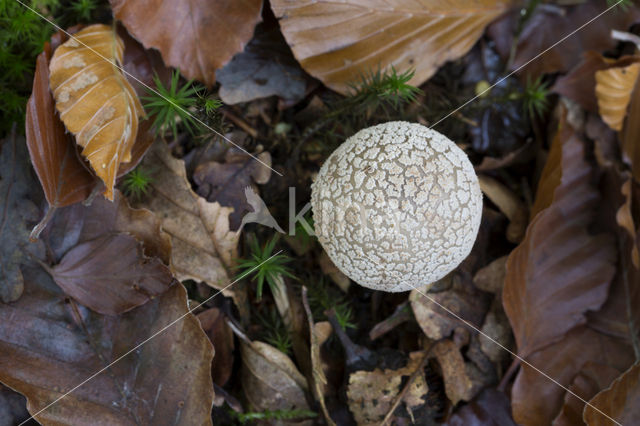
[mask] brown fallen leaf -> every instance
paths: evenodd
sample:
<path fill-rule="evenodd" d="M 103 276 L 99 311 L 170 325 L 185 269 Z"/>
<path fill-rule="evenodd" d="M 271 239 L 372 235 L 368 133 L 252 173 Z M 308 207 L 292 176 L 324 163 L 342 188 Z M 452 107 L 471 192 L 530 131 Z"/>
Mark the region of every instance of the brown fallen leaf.
<path fill-rule="evenodd" d="M 436 0 L 412 1 L 408 0 L 359 2 L 355 0 L 349 0 L 338 3 L 326 0 L 297 2 L 293 3 L 286 0 L 272 0 L 271 6 L 274 13 L 279 20 L 282 31 L 295 56 L 303 68 L 330 88 L 344 94 L 350 93 L 350 83 L 358 81 L 363 74 L 393 66 L 401 73 L 414 68 L 415 74 L 410 83 L 417 86 L 424 82 L 446 61 L 457 59 L 468 52 L 482 34 L 485 26 L 505 11 L 510 5 L 509 1 L 484 1 L 456 0 L 447 2 Z"/>
<path fill-rule="evenodd" d="M 603 121 L 609 125 L 613 130 L 621 130 L 636 82 L 640 73 L 640 63 L 636 62 L 626 66 L 605 69 L 595 72 L 595 78 L 596 82 L 595 91 L 598 103 L 598 109 Z"/>
<path fill-rule="evenodd" d="M 213 382 L 220 386 L 224 386 L 231 376 L 233 371 L 234 351 L 234 340 L 232 331 L 225 321 L 223 312 L 216 308 L 212 308 L 198 314 L 197 317 L 200 322 L 202 327 L 214 346 L 215 350 L 215 354 L 212 366 L 212 372 Z"/>
<path fill-rule="evenodd" d="M 619 226 L 625 230 L 630 238 L 631 242 L 631 251 L 630 256 L 633 266 L 636 270 L 640 270 L 640 255 L 637 242 L 638 238 L 636 227 L 632 213 L 632 188 L 633 182 L 631 179 L 627 179 L 623 184 L 621 188 L 621 192 L 624 197 L 624 204 L 617 210 L 616 219 Z"/>
<path fill-rule="evenodd" d="M 134 206 L 148 208 L 161 219 L 163 230 L 170 235 L 172 248 L 171 255 L 172 271 L 178 280 L 191 279 L 205 283 L 216 289 L 221 289 L 230 283 L 233 274 L 231 269 L 237 256 L 237 247 L 239 239 L 239 232 L 230 230 L 229 215 L 233 212 L 232 208 L 220 206 L 218 202 L 210 203 L 193 192 L 186 176 L 184 161 L 174 158 L 165 142 L 158 141 L 152 146 L 142 162 L 142 166 L 148 171 L 150 178 L 149 190 L 147 195 Z M 244 317 L 248 314 L 248 306 L 244 288 L 237 286 L 232 289 L 223 290 L 223 294 L 233 298 Z"/>
<path fill-rule="evenodd" d="M 568 388 L 587 362 L 603 365 L 621 372 L 633 363 L 633 354 L 628 345 L 624 340 L 594 331 L 589 326 L 578 326 L 567 333 L 563 339 L 549 345 L 527 357 L 527 361 L 564 386 Z M 565 390 L 541 374 L 527 365 L 523 364 L 513 384 L 511 393 L 512 411 L 516 423 L 527 426 L 550 424 L 560 413 L 564 404 Z"/>
<path fill-rule="evenodd" d="M 305 395 L 307 388 L 306 379 L 299 371 L 291 359 L 274 347 L 259 341 L 248 342 L 241 339 L 241 350 L 243 365 L 241 379 L 245 395 L 252 409 L 256 411 L 272 410 L 310 410 Z"/>
<path fill-rule="evenodd" d="M 403 389 L 403 378 L 412 376 L 418 367 L 424 367 L 422 362 L 425 355 L 424 351 L 412 352 L 406 365 L 399 369 L 383 369 L 377 368 L 372 371 L 358 371 L 350 374 L 347 392 L 349 408 L 358 425 L 369 425 L 380 424 L 385 417 L 392 408 L 396 398 Z M 428 387 L 423 370 L 417 376 L 410 385 L 402 400 L 403 405 L 410 412 L 421 407 L 425 404 Z"/>
<path fill-rule="evenodd" d="M 9 303 L 18 300 L 23 292 L 24 284 L 21 267 L 28 259 L 26 250 L 36 255 L 41 255 L 44 251 L 44 246 L 41 241 L 29 243 L 29 227 L 38 220 L 40 213 L 35 203 L 39 196 L 32 196 L 33 188 L 37 186 L 29 171 L 28 155 L 24 139 L 18 137 L 14 128 L 10 136 L 6 139 L 0 142 L 0 209 L 3 213 L 0 217 L 0 279 L 0 302 Z"/>
<path fill-rule="evenodd" d="M 494 389 L 488 388 L 483 391 L 476 399 L 453 414 L 445 424 L 448 426 L 516 426 L 510 414 L 510 406 L 508 397 L 501 392 Z"/>
<path fill-rule="evenodd" d="M 587 402 L 602 389 L 606 388 L 621 373 L 617 370 L 607 365 L 594 363 L 589 361 L 584 366 L 580 372 L 574 377 L 568 388 L 574 393 Z M 575 396 L 567 392 L 564 398 L 564 404 L 559 414 L 553 421 L 553 426 L 568 426 L 582 424 L 583 412 L 585 404 Z"/>
<path fill-rule="evenodd" d="M 520 356 L 525 358 L 537 350 L 558 340 L 570 329 L 586 322 L 586 311 L 599 309 L 606 300 L 610 283 L 615 271 L 616 250 L 610 234 L 590 235 L 588 228 L 594 218 L 594 211 L 600 196 L 591 183 L 592 166 L 585 159 L 585 144 L 566 122 L 562 120 L 558 135 L 554 139 L 548 162 L 543 171 L 540 186 L 550 190 L 553 195 L 549 204 L 549 194 L 545 194 L 544 206 L 530 223 L 524 240 L 509 256 L 503 296 L 503 305 L 512 326 Z"/>
<path fill-rule="evenodd" d="M 131 153 L 138 131 L 138 117 L 145 114 L 134 90 L 122 73 L 114 64 L 122 65 L 124 44 L 111 27 L 99 23 L 85 28 L 74 35 L 74 38 L 66 41 L 55 50 L 49 66 L 49 81 L 59 114 L 67 129 L 75 135 L 77 144 L 83 147 L 82 153 L 88 160 L 96 174 L 106 185 L 105 196 L 112 200 L 116 177 L 121 163 L 131 162 L 132 157 Z"/>
<path fill-rule="evenodd" d="M 607 414 L 620 424 L 628 425 L 637 424 L 640 420 L 639 401 L 640 403 L 640 364 L 636 363 L 632 366 L 613 382 L 610 387 L 601 392 L 588 402 L 594 406 Z M 611 424 L 611 420 L 606 418 L 590 406 L 585 406 L 583 414 L 584 421 L 590 426 L 607 425 Z"/>
<path fill-rule="evenodd" d="M 482 352 L 492 361 L 496 363 L 500 363 L 509 359 L 510 355 L 503 347 L 513 349 L 513 339 L 508 319 L 500 303 L 496 300 L 487 314 L 481 330 L 482 334 L 478 336 Z M 500 343 L 502 347 L 496 344 L 496 341 Z M 492 339 L 490 339 L 484 336 L 488 336 Z"/>
<path fill-rule="evenodd" d="M 229 217 L 231 229 L 235 230 L 239 229 L 244 215 L 248 212 L 259 212 L 259 207 L 252 205 L 256 203 L 253 198 L 245 193 L 245 188 L 252 188 L 257 195 L 257 184 L 265 184 L 269 181 L 271 174 L 271 169 L 263 164 L 271 165 L 271 155 L 267 152 L 263 152 L 256 155 L 262 164 L 233 146 L 226 154 L 224 163 L 212 161 L 206 162 L 197 166 L 193 174 L 193 179 L 197 186 L 196 192 L 208 201 L 216 202 L 225 207 L 232 207 L 233 211 Z"/>
<path fill-rule="evenodd" d="M 628 107 L 627 117 L 619 137 L 621 142 L 622 149 L 631 167 L 633 176 L 636 181 L 640 181 L 640 146 L 637 141 L 640 140 L 640 84 L 636 84 L 631 95 L 631 100 Z"/>
<path fill-rule="evenodd" d="M 489 297 L 478 290 L 470 283 L 455 274 L 450 275 L 437 282 L 441 283 L 449 281 L 451 287 L 445 290 L 437 292 L 427 292 L 424 287 L 420 291 L 426 294 L 437 302 L 467 321 L 480 327 L 490 301 Z M 409 299 L 414 315 L 424 334 L 435 341 L 449 336 L 455 328 L 460 326 L 460 321 L 427 298 L 417 290 L 412 290 Z"/>
<path fill-rule="evenodd" d="M 27 104 L 25 132 L 31 160 L 45 194 L 47 201 L 51 207 L 56 208 L 67 206 L 85 200 L 89 195 L 96 184 L 94 176 L 88 171 L 77 157 L 76 147 L 74 138 L 66 132 L 64 125 L 56 115 L 54 101 L 49 88 L 49 63 L 52 48 L 49 43 L 45 43 L 43 52 L 37 57 L 32 93 Z"/>
<path fill-rule="evenodd" d="M 351 284 L 350 280 L 343 272 L 339 270 L 331 260 L 327 254 L 323 249 L 318 258 L 318 262 L 323 274 L 328 275 L 335 284 L 345 293 L 347 293 Z"/>
<path fill-rule="evenodd" d="M 493 202 L 510 221 L 506 234 L 507 240 L 514 243 L 520 242 L 524 235 L 528 220 L 528 213 L 523 201 L 518 198 L 512 190 L 495 179 L 482 174 L 478 176 L 481 189 L 487 198 Z"/>
<path fill-rule="evenodd" d="M 145 303 L 166 291 L 173 282 L 173 278 L 168 268 L 157 258 L 150 258 L 144 255 L 143 246 L 132 236 L 125 234 L 105 234 L 97 238 L 81 243 L 70 249 L 56 266 L 51 269 L 52 276 L 57 284 L 69 295 L 94 311 L 107 315 L 116 315 L 130 310 Z"/>
<path fill-rule="evenodd" d="M 215 71 L 223 66 L 237 53 L 242 51 L 245 45 L 252 37 L 255 25 L 261 20 L 262 0 L 224 0 L 213 2 L 206 0 L 199 0 L 184 2 L 175 2 L 131 0 L 110 0 L 115 18 L 123 22 L 128 31 L 147 48 L 154 48 L 159 50 L 165 63 L 180 70 L 188 79 L 196 79 L 211 87 L 215 82 Z"/>
<path fill-rule="evenodd" d="M 618 42 L 611 37 L 611 30 L 615 29 L 625 31 L 640 18 L 640 9 L 634 6 L 624 11 L 616 8 L 604 14 L 597 19 L 593 19 L 609 7 L 605 0 L 597 0 L 582 3 L 564 8 L 560 7 L 538 8 L 524 26 L 520 34 L 514 59 L 509 69 L 515 70 L 527 64 L 521 71 L 525 74 L 535 78 L 543 74 L 550 74 L 558 72 L 567 72 L 580 62 L 582 53 L 590 50 L 601 52 L 614 47 Z M 561 43 L 556 44 L 558 40 L 562 39 L 569 34 L 573 34 Z M 546 53 L 529 63 L 534 57 L 544 51 Z M 501 52 L 505 58 L 509 55 L 508 50 Z M 577 29 L 591 20 L 594 20 L 582 29 Z M 510 46 L 512 42 L 500 44 L 504 46 Z M 513 18 L 518 19 L 516 13 Z M 508 36 L 512 37 L 513 32 Z"/>
<path fill-rule="evenodd" d="M 438 362 L 441 368 L 444 382 L 446 395 L 454 406 L 460 401 L 469 401 L 475 396 L 473 384 L 465 368 L 465 363 L 460 350 L 453 341 L 447 339 L 439 341 L 435 344 L 432 351 Z"/>
<path fill-rule="evenodd" d="M 502 256 L 484 267 L 477 271 L 473 278 L 474 285 L 484 291 L 496 294 L 501 295 L 502 289 L 504 285 L 504 281 L 506 274 L 506 263 L 509 256 Z"/>
<path fill-rule="evenodd" d="M 29 416 L 26 407 L 26 400 L 23 396 L 0 384 L 0 425 L 14 425 L 19 424 L 27 420 Z"/>
<path fill-rule="evenodd" d="M 213 349 L 195 317 L 187 312 L 187 295 L 183 286 L 178 283 L 156 299 L 123 315 L 107 316 L 96 314 L 77 304 L 65 302 L 65 297 L 44 270 L 37 266 L 29 266 L 25 271 L 25 295 L 13 304 L 0 304 L 0 381 L 26 396 L 30 413 L 35 414 L 114 361 L 119 361 L 36 416 L 38 423 L 46 424 L 95 425 L 98 418 L 101 424 L 133 425 L 140 424 L 165 424 L 169 418 L 174 425 L 211 424 L 211 411 L 213 392 L 210 369 Z M 125 354 L 167 326 L 166 330 L 149 340 L 129 355 Z"/>

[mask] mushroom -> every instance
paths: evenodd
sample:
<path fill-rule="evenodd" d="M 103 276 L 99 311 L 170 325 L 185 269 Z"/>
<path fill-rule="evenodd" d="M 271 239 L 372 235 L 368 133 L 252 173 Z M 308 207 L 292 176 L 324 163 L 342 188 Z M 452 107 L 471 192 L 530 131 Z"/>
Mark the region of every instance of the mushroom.
<path fill-rule="evenodd" d="M 469 254 L 476 238 L 481 220 L 482 196 L 477 177 L 467 155 L 444 135 L 419 124 L 404 122 L 389 122 L 364 129 L 349 138 L 333 152 L 321 168 L 312 186 L 311 202 L 316 234 L 320 243 L 336 266 L 350 278 L 361 285 L 372 289 L 394 292 L 406 291 L 435 282 L 457 267 Z"/>

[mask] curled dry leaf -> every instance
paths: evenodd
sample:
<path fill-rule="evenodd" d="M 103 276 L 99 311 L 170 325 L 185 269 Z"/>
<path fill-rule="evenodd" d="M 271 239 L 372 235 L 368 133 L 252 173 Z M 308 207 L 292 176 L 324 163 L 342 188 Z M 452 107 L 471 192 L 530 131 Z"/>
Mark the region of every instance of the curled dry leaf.
<path fill-rule="evenodd" d="M 232 207 L 233 210 L 229 217 L 231 229 L 238 230 L 244 215 L 248 212 L 259 212 L 261 204 L 259 197 L 252 197 L 250 194 L 246 194 L 246 188 L 251 187 L 255 195 L 257 196 L 257 184 L 264 184 L 269 181 L 271 174 L 271 155 L 267 152 L 263 152 L 256 155 L 262 164 L 233 146 L 226 154 L 224 163 L 212 161 L 206 162 L 197 166 L 193 174 L 193 179 L 197 186 L 197 193 L 208 201 L 216 202 L 225 207 Z"/>
<path fill-rule="evenodd" d="M 145 114 L 133 88 L 116 65 L 122 65 L 124 44 L 117 34 L 109 26 L 97 24 L 85 28 L 57 48 L 54 53 L 49 66 L 49 81 L 60 117 L 69 131 L 75 135 L 77 144 L 83 147 L 82 153 L 88 160 L 96 174 L 106 185 L 105 196 L 112 200 L 116 176 L 121 163 L 131 162 L 132 150 L 138 131 L 138 117 Z"/>
<path fill-rule="evenodd" d="M 593 406 L 607 414 L 620 424 L 629 425 L 640 423 L 640 364 L 636 363 L 614 381 L 609 388 L 602 391 L 589 401 L 592 406 L 584 406 L 583 418 L 588 426 L 610 425 L 611 421 L 595 410 Z"/>
<path fill-rule="evenodd" d="M 443 63 L 460 57 L 470 50 L 487 25 L 509 7 L 509 1 L 463 0 L 446 1 L 436 0 L 399 0 L 391 3 L 381 0 L 366 2 L 349 0 L 338 3 L 327 0 L 296 2 L 284 0 L 272 0 L 271 6 L 280 23 L 281 29 L 294 54 L 304 69 L 332 89 L 344 94 L 349 93 L 350 85 L 372 70 L 385 69 L 394 66 L 400 73 L 415 68 L 415 74 L 410 84 L 418 85 L 427 80 Z"/>
<path fill-rule="evenodd" d="M 15 129 L 7 139 L 0 141 L 0 211 L 4 213 L 0 217 L 0 284 L 0 301 L 7 303 L 16 301 L 23 293 L 24 283 L 21 266 L 28 258 L 26 250 L 37 255 L 44 252 L 44 245 L 39 241 L 29 244 L 29 225 L 37 222 L 40 213 L 34 201 L 38 201 L 32 195 L 32 189 L 37 185 L 31 177 L 28 162 L 28 155 L 24 140 L 16 136 Z"/>
<path fill-rule="evenodd" d="M 32 93 L 27 104 L 25 129 L 27 142 L 32 163 L 42 186 L 47 201 L 51 207 L 55 208 L 67 206 L 85 200 L 90 194 L 96 183 L 93 175 L 88 171 L 77 157 L 76 146 L 72 136 L 67 133 L 63 124 L 56 115 L 54 101 L 49 88 L 49 61 L 51 57 L 51 46 L 47 43 L 37 59 Z"/>
<path fill-rule="evenodd" d="M 261 20 L 262 0 L 223 0 L 212 2 L 208 0 L 197 0 L 174 2 L 168 2 L 160 0 L 110 0 L 114 16 L 123 23 L 129 32 L 147 48 L 154 48 L 159 50 L 165 63 L 180 70 L 188 79 L 195 79 L 203 82 L 208 86 L 215 84 L 215 71 L 223 66 L 237 53 L 242 51 L 245 45 L 252 37 L 255 25 Z"/>
<path fill-rule="evenodd" d="M 96 419 L 105 424 L 131 425 L 140 424 L 163 424 L 170 418 L 173 425 L 211 424 L 210 412 L 213 396 L 210 367 L 213 354 L 212 347 L 194 316 L 188 313 L 186 291 L 179 283 L 151 302 L 120 316 L 107 316 L 96 314 L 79 305 L 66 302 L 63 294 L 43 269 L 30 265 L 25 271 L 25 294 L 17 303 L 0 305 L 0 380 L 27 397 L 29 412 L 34 415 L 113 361 L 119 361 L 35 417 L 42 424 L 96 425 Z M 123 355 L 167 326 L 166 330 L 149 340 L 133 353 L 120 359 Z"/>
<path fill-rule="evenodd" d="M 611 68 L 594 72 L 596 82 L 595 91 L 598 103 L 598 110 L 603 120 L 614 130 L 621 130 L 625 119 L 632 94 L 640 73 L 640 63 L 633 63 L 627 66 L 616 68 Z"/>
<path fill-rule="evenodd" d="M 509 256 L 503 296 L 503 305 L 512 326 L 520 356 L 526 357 L 537 350 L 560 339 L 571 328 L 586 322 L 586 311 L 599 309 L 606 300 L 610 283 L 615 271 L 616 249 L 609 234 L 590 235 L 588 228 L 593 220 L 599 197 L 597 190 L 591 184 L 592 166 L 585 160 L 585 145 L 564 120 L 558 134 L 554 139 L 549 158 L 542 175 L 540 186 L 549 189 L 553 195 L 549 205 L 547 193 L 544 203 L 535 203 L 543 206 L 530 223 L 524 240 Z"/>
<path fill-rule="evenodd" d="M 234 340 L 232 330 L 227 324 L 223 313 L 218 308 L 212 308 L 198 314 L 197 317 L 200 322 L 202 327 L 214 346 L 215 350 L 215 354 L 212 366 L 212 374 L 214 383 L 222 387 L 230 378 L 233 370 L 234 350 Z"/>
<path fill-rule="evenodd" d="M 241 350 L 243 365 L 241 379 L 245 395 L 252 409 L 256 411 L 273 410 L 310 410 L 305 395 L 307 388 L 306 379 L 299 371 L 291 359 L 274 347 L 259 341 L 248 342 L 241 340 Z"/>
<path fill-rule="evenodd" d="M 470 323 L 480 327 L 484 316 L 489 304 L 489 298 L 477 289 L 469 282 L 462 280 L 459 276 L 451 274 L 432 286 L 440 285 L 448 281 L 452 283 L 451 288 L 437 292 L 427 292 L 425 288 L 412 290 L 410 294 L 409 299 L 415 318 L 427 337 L 437 340 L 447 337 L 452 333 L 454 329 L 460 326 L 459 320 L 423 295 L 423 293 Z"/>
<path fill-rule="evenodd" d="M 379 425 L 392 408 L 396 398 L 403 389 L 403 380 L 413 375 L 418 368 L 424 368 L 423 359 L 425 355 L 424 351 L 411 353 L 406 366 L 396 370 L 390 369 L 382 370 L 378 368 L 372 371 L 358 371 L 350 375 L 347 393 L 349 407 L 358 425 Z M 428 387 L 425 377 L 424 371 L 420 371 L 413 381 L 404 396 L 402 402 L 409 412 L 420 407 L 425 404 Z"/>
<path fill-rule="evenodd" d="M 479 175 L 478 178 L 482 192 L 491 200 L 510 221 L 506 235 L 508 241 L 516 243 L 520 242 L 524 235 L 526 229 L 528 218 L 527 210 L 524 204 L 515 194 L 512 190 L 495 179 L 485 175 Z"/>
<path fill-rule="evenodd" d="M 232 275 L 231 268 L 237 256 L 239 232 L 230 230 L 229 216 L 233 212 L 232 208 L 220 206 L 218 202 L 210 203 L 193 192 L 186 176 L 184 161 L 174 158 L 165 142 L 156 142 L 144 158 L 142 165 L 148 172 L 150 179 L 148 194 L 135 206 L 148 208 L 161 219 L 162 229 L 170 235 L 172 248 L 171 255 L 172 270 L 178 280 L 191 279 L 205 283 L 214 288 L 221 289 L 230 283 Z M 233 297 L 243 317 L 247 314 L 246 296 L 242 287 L 237 286 L 232 289 L 223 290 L 223 294 Z"/>

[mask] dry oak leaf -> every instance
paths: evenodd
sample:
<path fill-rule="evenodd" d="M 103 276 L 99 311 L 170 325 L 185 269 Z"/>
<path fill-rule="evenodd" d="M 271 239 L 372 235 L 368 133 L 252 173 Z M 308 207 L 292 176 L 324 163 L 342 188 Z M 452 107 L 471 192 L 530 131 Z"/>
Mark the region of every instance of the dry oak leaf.
<path fill-rule="evenodd" d="M 182 74 L 189 79 L 196 79 L 211 87 L 215 82 L 215 71 L 223 66 L 237 53 L 242 51 L 245 45 L 253 36 L 255 25 L 261 20 L 262 0 L 187 0 L 183 1 L 143 0 L 110 0 L 115 18 L 122 21 L 129 32 L 147 48 L 154 48 L 159 50 L 165 63 L 179 69 Z"/>
<path fill-rule="evenodd" d="M 411 353 L 406 366 L 396 370 L 388 369 L 382 370 L 378 368 L 372 371 L 359 371 L 352 373 L 349 377 L 349 382 L 347 390 L 347 395 L 349 407 L 358 425 L 375 425 L 380 424 L 392 407 L 398 394 L 402 391 L 405 382 L 418 368 L 423 367 L 424 350 Z M 426 381 L 424 371 L 420 371 L 412 382 L 402 401 L 409 410 L 419 408 L 425 404 L 427 393 L 429 389 Z"/>
<path fill-rule="evenodd" d="M 394 67 L 401 72 L 412 69 L 416 72 L 410 84 L 419 85 L 432 76 L 443 63 L 459 58 L 468 52 L 482 34 L 485 26 L 509 8 L 510 2 L 506 0 L 398 0 L 391 2 L 385 0 L 357 1 L 306 0 L 302 1 L 272 0 L 271 6 L 280 23 L 282 31 L 295 56 L 303 68 L 330 88 L 344 94 L 350 92 L 350 85 L 372 70 Z"/>
<path fill-rule="evenodd" d="M 32 415 L 42 410 L 35 418 L 40 424 L 57 425 L 137 425 L 144 424 L 211 425 L 211 411 L 213 392 L 210 368 L 214 350 L 195 317 L 187 311 L 187 295 L 183 285 L 176 284 L 156 299 L 125 314 L 114 316 L 100 315 L 67 300 L 45 271 L 37 266 L 30 266 L 25 269 L 25 295 L 13 304 L 0 304 L 0 381 L 28 398 L 27 407 Z M 65 394 L 116 359 L 115 364 L 69 394 Z M 124 356 L 129 350 L 146 341 L 134 353 Z M 149 337 L 168 326 L 166 330 L 151 339 Z M 53 406 L 46 407 L 62 396 Z"/>
<path fill-rule="evenodd" d="M 138 117 L 145 114 L 134 90 L 116 65 L 122 65 L 124 49 L 124 43 L 110 27 L 98 23 L 83 29 L 56 49 L 49 65 L 49 80 L 59 114 L 67 129 L 75 135 L 77 144 L 83 147 L 82 155 L 86 157 L 96 174 L 106 184 L 105 197 L 112 200 L 114 186 L 120 164 L 130 162 L 132 158 L 132 150 L 138 131 Z"/>
<path fill-rule="evenodd" d="M 640 73 L 640 63 L 633 63 L 624 67 L 606 69 L 595 72 L 595 77 L 596 83 L 595 90 L 598 103 L 598 109 L 603 121 L 609 125 L 614 130 L 621 130 L 625 119 L 632 94 Z"/>
<path fill-rule="evenodd" d="M 150 149 L 143 160 L 142 165 L 151 177 L 148 194 L 135 206 L 147 208 L 160 218 L 163 230 L 171 236 L 171 257 L 172 270 L 177 280 L 191 279 L 202 282 L 216 289 L 221 289 L 230 283 L 233 265 L 237 256 L 237 248 L 240 232 L 230 230 L 229 217 L 234 208 L 222 207 L 218 202 L 210 203 L 193 192 L 187 179 L 184 161 L 173 157 L 166 143 L 158 141 Z M 241 312 L 246 315 L 246 298 L 240 286 L 222 291 L 226 296 L 233 297 Z"/>
<path fill-rule="evenodd" d="M 550 194 L 544 193 L 545 203 L 535 203 L 540 209 L 528 226 L 524 241 L 508 256 L 507 271 L 502 297 L 505 311 L 510 320 L 520 356 L 526 357 L 537 350 L 558 340 L 570 329 L 586 322 L 586 311 L 599 309 L 607 298 L 610 283 L 615 273 L 616 250 L 612 237 L 607 234 L 590 235 L 588 229 L 594 219 L 600 193 L 590 184 L 594 168 L 586 160 L 585 144 L 567 123 L 561 120 L 560 129 L 554 140 L 539 185 L 551 191 L 552 198 L 547 200 Z"/>
<path fill-rule="evenodd" d="M 640 364 L 636 362 L 633 366 L 626 371 L 619 377 L 606 389 L 597 394 L 589 403 L 605 413 L 621 424 L 627 425 L 640 424 Z M 583 413 L 583 418 L 588 426 L 611 425 L 611 420 L 604 417 L 591 406 L 585 406 Z"/>

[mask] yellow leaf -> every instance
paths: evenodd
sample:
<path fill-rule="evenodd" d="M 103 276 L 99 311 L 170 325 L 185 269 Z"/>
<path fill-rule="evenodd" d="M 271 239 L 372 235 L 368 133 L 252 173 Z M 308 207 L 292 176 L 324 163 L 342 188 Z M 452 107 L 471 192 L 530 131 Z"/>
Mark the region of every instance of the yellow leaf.
<path fill-rule="evenodd" d="M 55 50 L 50 65 L 50 86 L 56 102 L 56 107 L 67 129 L 75 135 L 77 143 L 83 147 L 82 154 L 86 157 L 94 171 L 106 186 L 105 195 L 108 199 L 113 200 L 113 189 L 120 164 L 131 160 L 131 150 L 136 138 L 138 127 L 138 116 L 143 115 L 143 109 L 132 87 L 116 65 L 122 64 L 124 48 L 123 42 L 109 26 L 97 24 L 85 28 Z"/>
<path fill-rule="evenodd" d="M 381 0 L 346 0 L 339 2 L 331 0 L 308 0 L 302 1 L 272 0 L 271 5 L 287 41 L 303 68 L 330 88 L 344 94 L 349 93 L 349 84 L 359 80 L 362 74 L 393 66 L 400 72 L 415 68 L 415 76 L 410 82 L 416 86 L 427 80 L 446 61 L 456 59 L 468 52 L 482 34 L 485 26 L 505 11 L 510 4 L 509 0 L 396 0 L 392 2 Z"/>
<path fill-rule="evenodd" d="M 596 86 L 596 94 L 599 112 L 604 122 L 608 124 L 614 130 L 621 130 L 630 100 L 640 69 L 640 63 L 634 63 L 625 67 L 615 68 L 611 68 L 595 72 Z"/>

